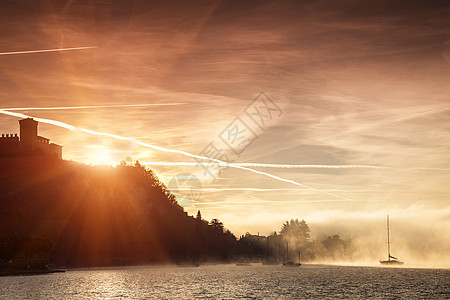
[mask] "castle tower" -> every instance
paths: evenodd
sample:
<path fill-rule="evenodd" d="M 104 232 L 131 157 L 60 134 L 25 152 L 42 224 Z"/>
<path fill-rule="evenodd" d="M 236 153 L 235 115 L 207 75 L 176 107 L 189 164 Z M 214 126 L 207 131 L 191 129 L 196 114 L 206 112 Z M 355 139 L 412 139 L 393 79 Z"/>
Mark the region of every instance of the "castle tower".
<path fill-rule="evenodd" d="M 19 120 L 20 130 L 20 137 L 16 134 L 2 134 L 0 138 L 0 158 L 6 156 L 28 156 L 30 155 L 52 157 L 62 159 L 62 146 L 50 142 L 50 139 L 38 135 L 38 122 L 31 118 L 27 118 L 25 119 Z"/>
<path fill-rule="evenodd" d="M 31 118 L 29 118 L 25 119 L 19 120 L 20 128 L 20 142 L 27 147 L 32 148 L 33 148 L 36 143 L 38 139 L 37 130 L 38 122 Z"/>

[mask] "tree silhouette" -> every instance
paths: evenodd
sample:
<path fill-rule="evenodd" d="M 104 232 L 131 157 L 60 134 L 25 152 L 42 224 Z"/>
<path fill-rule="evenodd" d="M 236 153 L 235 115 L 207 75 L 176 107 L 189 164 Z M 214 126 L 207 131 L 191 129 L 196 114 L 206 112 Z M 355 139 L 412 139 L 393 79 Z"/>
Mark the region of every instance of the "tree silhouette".
<path fill-rule="evenodd" d="M 214 228 L 219 229 L 222 231 L 223 231 L 224 226 L 222 222 L 219 221 L 219 219 L 215 218 L 214 219 L 213 218 L 209 224 L 210 226 Z"/>
<path fill-rule="evenodd" d="M 286 240 L 291 240 L 297 243 L 298 244 L 303 245 L 310 240 L 310 229 L 306 222 L 304 220 L 300 221 L 297 219 L 291 219 L 290 221 L 286 221 L 282 226 L 280 233 Z"/>

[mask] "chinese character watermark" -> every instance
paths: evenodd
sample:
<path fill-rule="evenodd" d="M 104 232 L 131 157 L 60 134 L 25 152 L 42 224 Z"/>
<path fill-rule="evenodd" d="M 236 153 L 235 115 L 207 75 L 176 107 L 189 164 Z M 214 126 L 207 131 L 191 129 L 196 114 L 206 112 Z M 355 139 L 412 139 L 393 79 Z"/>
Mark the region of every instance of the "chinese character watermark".
<path fill-rule="evenodd" d="M 208 175 L 215 180 L 216 178 L 215 173 L 218 172 L 218 173 L 230 163 L 228 156 L 222 149 L 217 147 L 214 143 L 212 140 L 199 154 L 200 156 L 209 157 L 215 160 L 211 160 L 205 161 L 197 158 L 198 166 L 202 166 L 204 170 L 204 175 Z M 226 163 L 226 165 L 221 164 L 215 159 Z"/>
<path fill-rule="evenodd" d="M 236 117 L 219 135 L 220 139 L 237 155 L 239 156 L 257 137 L 256 133 L 239 117 Z"/>
<path fill-rule="evenodd" d="M 267 129 L 267 124 L 275 118 L 277 118 L 281 116 L 283 112 L 275 103 L 272 99 L 267 96 L 264 92 L 260 92 L 260 94 L 243 110 L 252 120 L 255 123 L 264 131 Z"/>
<path fill-rule="evenodd" d="M 260 92 L 257 96 L 248 106 L 243 109 L 244 115 L 237 117 L 228 124 L 221 132 L 218 136 L 221 142 L 238 157 L 259 137 L 258 131 L 262 133 L 266 131 L 271 122 L 280 117 L 283 113 L 282 109 L 264 92 Z M 224 150 L 212 141 L 201 151 L 199 155 L 222 161 L 222 163 L 212 160 L 205 160 L 197 159 L 199 166 L 202 166 L 204 170 L 204 175 L 208 175 L 214 182 L 216 179 L 216 174 L 220 174 L 221 170 L 227 168 L 231 160 Z"/>
<path fill-rule="evenodd" d="M 272 123 L 283 114 L 282 110 L 265 92 L 260 92 L 254 100 L 247 106 L 243 110 L 243 114 L 233 119 L 220 133 L 217 140 L 213 140 L 197 155 L 206 159 L 196 158 L 198 165 L 203 168 L 203 176 L 208 177 L 214 182 L 223 170 L 228 168 L 230 163 L 234 162 L 230 157 L 229 152 L 233 156 L 240 157 L 243 152 L 258 138 L 260 134 L 264 133 Z M 202 191 L 200 180 L 194 175 L 189 173 L 180 173 L 171 179 L 169 185 L 169 189 L 174 192 L 180 205 L 185 206 L 195 205 L 195 202 L 200 198 Z M 227 149 L 232 150 L 227 153 Z"/>

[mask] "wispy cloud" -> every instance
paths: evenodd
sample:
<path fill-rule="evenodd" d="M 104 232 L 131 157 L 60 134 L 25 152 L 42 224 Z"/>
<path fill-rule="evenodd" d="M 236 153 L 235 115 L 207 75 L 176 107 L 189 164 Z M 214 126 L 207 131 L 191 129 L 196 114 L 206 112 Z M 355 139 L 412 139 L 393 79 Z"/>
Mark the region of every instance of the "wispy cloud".
<path fill-rule="evenodd" d="M 1 110 L 14 111 L 21 111 L 26 110 L 24 111 L 35 110 L 65 110 L 88 109 L 111 108 L 141 107 L 160 106 L 169 106 L 184 105 L 187 103 L 183 103 L 159 103 L 137 104 L 121 104 L 101 105 L 79 106 L 69 106 L 47 107 L 20 107 L 8 108 L 4 108 Z"/>

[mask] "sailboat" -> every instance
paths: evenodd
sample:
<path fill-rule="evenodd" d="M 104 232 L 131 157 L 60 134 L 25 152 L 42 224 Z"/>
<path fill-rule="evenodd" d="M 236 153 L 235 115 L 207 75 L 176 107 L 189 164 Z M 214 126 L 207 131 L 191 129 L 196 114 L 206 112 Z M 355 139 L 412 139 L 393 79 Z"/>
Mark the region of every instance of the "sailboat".
<path fill-rule="evenodd" d="M 386 260 L 380 260 L 380 263 L 383 265 L 403 265 L 404 263 L 398 260 L 399 259 L 391 255 L 390 250 L 390 232 L 389 219 L 389 215 L 387 215 L 387 241 L 388 259 Z"/>
<path fill-rule="evenodd" d="M 288 244 L 286 241 L 286 260 L 287 261 L 283 262 L 283 266 L 288 267 L 299 267 L 301 265 L 300 260 L 300 250 L 298 254 L 299 255 L 298 258 L 298 263 L 295 263 L 291 261 L 288 261 Z"/>

